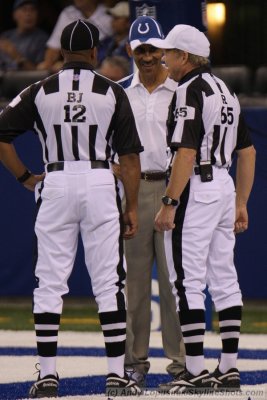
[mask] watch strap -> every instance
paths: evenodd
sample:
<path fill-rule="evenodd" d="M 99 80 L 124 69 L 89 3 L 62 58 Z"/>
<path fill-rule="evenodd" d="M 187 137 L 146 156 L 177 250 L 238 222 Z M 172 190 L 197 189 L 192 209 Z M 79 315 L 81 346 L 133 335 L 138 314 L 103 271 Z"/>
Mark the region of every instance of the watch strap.
<path fill-rule="evenodd" d="M 27 169 L 24 174 L 17 178 L 17 180 L 18 182 L 23 184 L 24 182 L 32 176 L 32 173 Z"/>
<path fill-rule="evenodd" d="M 165 196 L 162 197 L 162 200 L 163 204 L 168 205 L 177 206 L 179 205 L 179 201 L 170 197 L 165 195 Z"/>

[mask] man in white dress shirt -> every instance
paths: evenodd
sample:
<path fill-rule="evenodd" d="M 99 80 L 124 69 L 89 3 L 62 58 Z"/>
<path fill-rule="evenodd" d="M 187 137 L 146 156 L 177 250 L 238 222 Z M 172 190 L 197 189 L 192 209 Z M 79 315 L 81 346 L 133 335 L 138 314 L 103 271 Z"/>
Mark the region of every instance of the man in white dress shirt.
<path fill-rule="evenodd" d="M 47 49 L 45 55 L 44 61 L 38 65 L 37 69 L 44 70 L 49 70 L 52 72 L 58 71 L 62 65 L 60 49 L 60 40 L 61 34 L 65 26 L 76 20 L 85 20 L 95 25 L 99 30 L 99 39 L 101 41 L 107 37 L 112 35 L 112 29 L 111 25 L 112 17 L 107 13 L 107 9 L 104 5 L 99 3 L 99 0 L 74 0 L 72 5 L 65 7 L 60 14 L 53 31 L 47 42 Z"/>
<path fill-rule="evenodd" d="M 148 356 L 151 319 L 151 296 L 152 268 L 155 259 L 156 261 L 159 286 L 160 309 L 163 347 L 166 357 L 173 361 L 166 369 L 173 376 L 177 376 L 184 367 L 184 348 L 180 326 L 175 309 L 174 297 L 172 294 L 166 262 L 164 247 L 164 238 L 162 234 L 154 229 L 154 219 L 161 205 L 161 199 L 166 187 L 167 152 L 166 131 L 166 122 L 168 114 L 168 108 L 178 83 L 168 77 L 168 71 L 161 62 L 163 51 L 151 45 L 154 38 L 162 38 L 163 34 L 160 25 L 152 18 L 145 16 L 141 16 L 134 21 L 129 31 L 129 53 L 133 58 L 137 67 L 138 71 L 119 82 L 125 89 L 135 116 L 137 127 L 144 150 L 140 155 L 141 167 L 141 180 L 138 203 L 139 230 L 135 238 L 125 242 L 125 248 L 127 264 L 127 278 L 126 282 L 128 301 L 126 351 L 125 367 L 132 378 L 136 379 L 141 386 L 145 384 L 145 379 L 150 367 Z"/>

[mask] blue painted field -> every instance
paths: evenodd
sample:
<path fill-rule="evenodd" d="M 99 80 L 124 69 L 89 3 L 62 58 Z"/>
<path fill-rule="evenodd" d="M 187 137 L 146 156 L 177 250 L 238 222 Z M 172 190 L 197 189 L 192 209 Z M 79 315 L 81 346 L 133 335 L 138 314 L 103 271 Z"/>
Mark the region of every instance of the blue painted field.
<path fill-rule="evenodd" d="M 98 333 L 91 333 L 63 332 L 60 337 L 58 356 L 58 372 L 60 376 L 60 383 L 59 396 L 70 400 L 77 399 L 96 399 L 100 400 L 103 395 L 105 385 L 106 363 L 102 335 Z M 16 332 L 0 331 L 0 400 L 13 400 L 26 399 L 29 387 L 36 378 L 34 365 L 38 360 L 36 353 L 33 332 Z M 240 342 L 240 348 L 238 366 L 240 372 L 243 392 L 239 395 L 209 396 L 210 400 L 222 398 L 249 400 L 267 400 L 267 337 L 263 335 L 242 335 Z M 140 398 L 170 397 L 157 394 L 156 389 L 158 384 L 170 380 L 165 370 L 169 361 L 164 356 L 161 346 L 161 340 L 159 332 L 153 332 L 151 336 L 150 360 L 151 368 L 147 379 L 146 392 Z M 219 354 L 220 340 L 216 334 L 207 334 L 205 341 L 205 348 L 206 366 L 211 371 L 216 367 Z M 192 399 L 197 397 L 181 395 L 182 399 Z"/>

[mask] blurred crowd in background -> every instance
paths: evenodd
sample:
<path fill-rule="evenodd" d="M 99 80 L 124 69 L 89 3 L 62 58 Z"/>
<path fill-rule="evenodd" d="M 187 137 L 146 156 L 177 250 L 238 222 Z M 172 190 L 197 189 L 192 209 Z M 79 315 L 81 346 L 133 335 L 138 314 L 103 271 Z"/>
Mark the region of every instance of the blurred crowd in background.
<path fill-rule="evenodd" d="M 62 59 L 60 51 L 60 35 L 64 26 L 78 19 L 85 19 L 98 26 L 100 33 L 100 44 L 98 50 L 98 62 L 97 71 L 110 79 L 117 81 L 130 74 L 133 68 L 133 63 L 127 54 L 126 47 L 131 20 L 128 0 L 11 0 L 0 2 L 0 107 L 6 104 L 7 100 L 31 83 L 33 79 L 39 80 L 45 78 L 45 73 L 50 74 L 59 70 L 62 66 Z M 213 0 L 207 0 L 207 32 L 211 45 L 212 52 L 211 65 L 214 73 L 228 83 L 239 97 L 242 106 L 267 106 L 267 47 L 266 43 L 267 19 L 267 0 L 235 0 L 231 2 L 224 0 L 218 3 Z M 218 15 L 209 12 L 214 6 L 216 11 L 219 6 L 224 8 L 224 19 L 218 19 Z M 18 73 L 14 78 L 14 71 L 20 71 L 21 77 Z M 32 77 L 27 76 L 27 71 L 31 72 Z"/>
<path fill-rule="evenodd" d="M 131 72 L 131 63 L 125 47 L 128 37 L 130 21 L 129 1 L 103 0 L 16 0 L 8 2 L 0 2 L 0 71 L 4 72 L 17 70 L 22 71 L 30 70 L 47 71 L 51 73 L 58 71 L 62 66 L 62 59 L 60 51 L 60 35 L 64 26 L 78 19 L 87 19 L 98 27 L 100 32 L 100 43 L 98 51 L 98 71 L 112 80 L 120 80 Z"/>

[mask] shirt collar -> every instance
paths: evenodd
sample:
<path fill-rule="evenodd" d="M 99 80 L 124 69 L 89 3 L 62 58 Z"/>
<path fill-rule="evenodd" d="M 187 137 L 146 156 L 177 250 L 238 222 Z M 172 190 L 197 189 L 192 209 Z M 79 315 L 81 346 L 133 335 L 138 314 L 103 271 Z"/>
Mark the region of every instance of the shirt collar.
<path fill-rule="evenodd" d="M 70 62 L 64 63 L 62 70 L 69 69 L 76 69 L 74 68 L 81 69 L 94 70 L 94 67 L 90 64 L 85 62 L 81 62 L 73 61 L 74 62 Z"/>
<path fill-rule="evenodd" d="M 179 86 L 188 81 L 194 77 L 203 73 L 210 73 L 210 67 L 205 65 L 205 66 L 198 67 L 192 70 L 185 75 L 183 77 L 179 82 Z"/>
<path fill-rule="evenodd" d="M 168 77 L 167 78 L 160 86 L 165 88 L 171 91 L 174 91 L 178 84 L 173 80 Z M 140 80 L 139 73 L 139 71 L 136 71 L 133 76 L 133 78 L 130 86 L 133 87 L 135 87 L 139 85 L 142 86 L 144 86 Z"/>

